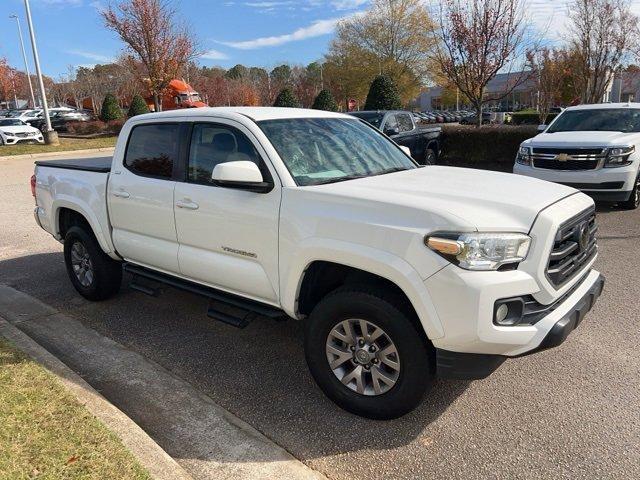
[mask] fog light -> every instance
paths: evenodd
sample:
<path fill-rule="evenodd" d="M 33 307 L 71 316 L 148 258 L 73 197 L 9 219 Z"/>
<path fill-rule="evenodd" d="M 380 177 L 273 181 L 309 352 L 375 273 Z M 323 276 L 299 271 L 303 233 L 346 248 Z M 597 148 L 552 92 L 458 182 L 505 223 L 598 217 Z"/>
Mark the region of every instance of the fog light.
<path fill-rule="evenodd" d="M 496 311 L 495 318 L 497 323 L 502 324 L 505 320 L 506 319 L 509 312 L 509 307 L 505 304 L 503 304 L 498 307 Z"/>

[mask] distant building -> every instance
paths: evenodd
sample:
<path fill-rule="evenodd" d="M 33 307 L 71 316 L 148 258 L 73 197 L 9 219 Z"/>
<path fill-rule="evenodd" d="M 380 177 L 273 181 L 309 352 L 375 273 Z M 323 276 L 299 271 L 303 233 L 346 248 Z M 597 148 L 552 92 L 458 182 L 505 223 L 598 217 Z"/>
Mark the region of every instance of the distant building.
<path fill-rule="evenodd" d="M 490 108 L 494 108 L 506 111 L 513 111 L 528 107 L 535 106 L 536 102 L 535 84 L 531 78 L 516 87 L 511 93 L 501 100 L 490 102 L 486 105 Z M 417 109 L 422 110 L 455 108 L 455 99 L 443 103 L 443 87 L 429 87 L 416 98 Z M 512 72 L 514 73 L 499 74 L 488 83 L 486 91 L 487 96 L 499 95 L 508 89 L 509 82 L 513 82 L 521 76 L 522 72 Z M 459 103 L 461 108 L 470 105 L 465 105 L 461 99 Z"/>
<path fill-rule="evenodd" d="M 605 94 L 604 102 L 635 102 L 640 100 L 640 72 L 634 71 L 626 71 L 616 75 L 616 76 L 611 83 L 610 87 Z"/>

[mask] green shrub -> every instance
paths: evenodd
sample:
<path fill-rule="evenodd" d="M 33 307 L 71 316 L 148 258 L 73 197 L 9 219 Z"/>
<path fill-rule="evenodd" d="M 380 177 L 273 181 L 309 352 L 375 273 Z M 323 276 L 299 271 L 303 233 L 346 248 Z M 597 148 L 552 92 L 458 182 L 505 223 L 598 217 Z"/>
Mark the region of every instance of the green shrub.
<path fill-rule="evenodd" d="M 367 96 L 364 109 L 367 110 L 392 110 L 399 109 L 402 107 L 398 88 L 391 78 L 385 75 L 378 75 L 372 82 Z"/>
<path fill-rule="evenodd" d="M 517 112 L 513 113 L 511 123 L 514 125 L 538 125 L 541 123 L 539 115 L 535 110 L 530 110 L 526 111 Z M 546 124 L 549 124 L 558 114 L 551 113 L 547 115 Z"/>
<path fill-rule="evenodd" d="M 459 126 L 443 128 L 441 141 L 442 155 L 438 160 L 438 164 L 498 171 L 511 172 L 519 146 L 523 141 L 536 135 L 538 130 L 529 126 L 487 125 L 480 128 L 469 126 Z"/>
<path fill-rule="evenodd" d="M 150 111 L 144 99 L 137 93 L 133 98 L 131 102 L 129 107 L 127 116 L 130 118 L 139 115 L 149 113 Z"/>
<path fill-rule="evenodd" d="M 100 119 L 105 122 L 120 119 L 123 115 L 117 100 L 115 96 L 109 93 L 104 98 L 102 106 L 100 115 Z"/>
<path fill-rule="evenodd" d="M 285 107 L 296 108 L 300 107 L 300 103 L 292 91 L 288 88 L 283 88 L 285 89 L 281 90 L 274 102 L 274 107 Z"/>
<path fill-rule="evenodd" d="M 338 111 L 338 106 L 329 90 L 323 88 L 318 94 L 313 102 L 312 109 L 324 110 L 329 111 Z"/>

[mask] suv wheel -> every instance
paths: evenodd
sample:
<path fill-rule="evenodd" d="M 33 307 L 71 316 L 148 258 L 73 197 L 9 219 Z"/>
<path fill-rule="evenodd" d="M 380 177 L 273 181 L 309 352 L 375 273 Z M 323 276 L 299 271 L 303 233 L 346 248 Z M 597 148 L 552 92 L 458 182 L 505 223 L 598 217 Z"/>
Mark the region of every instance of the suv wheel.
<path fill-rule="evenodd" d="M 429 350 L 412 321 L 403 302 L 372 287 L 347 286 L 330 293 L 315 308 L 305 323 L 305 352 L 307 363 L 316 382 L 327 396 L 345 410 L 366 417 L 376 419 L 390 419 L 399 417 L 414 409 L 420 402 L 432 379 Z"/>
<path fill-rule="evenodd" d="M 120 263 L 112 259 L 102 251 L 93 234 L 78 226 L 72 226 L 66 234 L 64 244 L 64 255 L 67 272 L 74 287 L 83 297 L 95 301 L 107 299 L 117 293 L 120 288 L 122 277 L 122 268 Z"/>
<path fill-rule="evenodd" d="M 628 200 L 620 203 L 620 206 L 625 209 L 632 210 L 638 208 L 640 205 L 640 173 L 637 178 L 632 192 Z"/>

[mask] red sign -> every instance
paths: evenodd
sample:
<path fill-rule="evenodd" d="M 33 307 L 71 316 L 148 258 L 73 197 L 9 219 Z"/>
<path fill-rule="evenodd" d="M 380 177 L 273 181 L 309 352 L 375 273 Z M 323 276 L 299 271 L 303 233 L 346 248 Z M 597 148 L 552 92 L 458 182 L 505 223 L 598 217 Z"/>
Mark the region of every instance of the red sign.
<path fill-rule="evenodd" d="M 349 111 L 353 111 L 356 107 L 356 100 L 354 99 L 349 99 L 348 102 L 348 109 Z"/>

